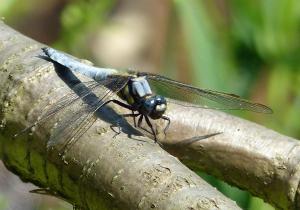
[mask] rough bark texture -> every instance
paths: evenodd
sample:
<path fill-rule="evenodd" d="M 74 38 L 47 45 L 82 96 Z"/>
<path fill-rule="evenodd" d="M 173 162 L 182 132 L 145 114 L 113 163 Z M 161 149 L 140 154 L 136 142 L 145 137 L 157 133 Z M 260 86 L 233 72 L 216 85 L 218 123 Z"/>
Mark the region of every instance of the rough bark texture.
<path fill-rule="evenodd" d="M 88 209 L 148 209 L 152 208 L 161 209 L 241 209 L 234 203 L 202 180 L 174 157 L 162 149 L 150 139 L 140 136 L 129 124 L 123 123 L 121 134 L 114 138 L 115 132 L 109 127 L 116 124 L 117 113 L 110 107 L 106 107 L 100 114 L 100 119 L 65 155 L 59 155 L 61 147 L 46 148 L 46 144 L 54 122 L 48 121 L 29 132 L 23 134 L 15 139 L 11 139 L 14 135 L 36 121 L 51 103 L 59 98 L 69 89 L 54 70 L 53 64 L 36 56 L 43 55 L 41 49 L 42 45 L 16 32 L 0 22 L 0 94 L 1 98 L 0 105 L 2 111 L 0 115 L 1 124 L 0 143 L 0 150 L 1 158 L 7 168 L 19 176 L 24 182 L 31 182 L 42 188 L 49 188 L 52 192 L 81 208 Z M 176 121 L 175 116 L 171 110 L 172 120 Z M 171 132 L 176 128 L 172 126 Z M 174 126 L 178 126 L 175 122 Z"/>
<path fill-rule="evenodd" d="M 184 108 L 176 115 L 172 115 L 172 127 L 168 136 L 168 142 L 163 143 L 165 150 L 179 158 L 179 160 L 195 171 L 203 171 L 216 177 L 232 185 L 245 190 L 269 203 L 279 209 L 299 209 L 299 184 L 300 172 L 299 174 L 300 152 L 299 141 L 282 135 L 264 127 L 236 117 L 223 113 L 218 113 L 212 110 L 199 110 L 199 112 Z M 179 140 L 197 135 L 204 136 L 210 133 L 216 133 L 221 131 L 222 133 L 209 138 L 196 141 L 192 139 L 184 141 Z M 172 128 L 177 128 L 176 123 L 180 124 L 180 121 L 184 118 L 186 124 L 181 126 L 182 136 L 179 132 L 176 137 L 172 136 Z M 171 108 L 172 112 L 176 113 L 176 108 Z"/>

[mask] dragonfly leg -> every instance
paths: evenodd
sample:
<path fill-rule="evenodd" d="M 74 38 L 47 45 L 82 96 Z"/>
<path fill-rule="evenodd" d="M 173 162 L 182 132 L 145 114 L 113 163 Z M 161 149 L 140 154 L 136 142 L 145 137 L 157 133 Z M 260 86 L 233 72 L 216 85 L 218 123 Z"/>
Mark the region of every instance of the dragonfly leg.
<path fill-rule="evenodd" d="M 118 136 L 121 133 L 120 122 L 119 122 L 121 118 L 130 117 L 132 116 L 134 119 L 134 125 L 136 128 L 135 117 L 141 114 L 134 114 L 134 111 L 131 106 L 128 105 L 124 103 L 117 100 L 109 100 L 107 101 L 101 105 L 101 107 L 111 102 L 112 102 L 118 105 L 124 107 L 122 108 L 126 108 L 132 111 L 132 114 L 128 114 L 118 115 L 117 126 L 118 126 L 118 130 L 119 130 L 117 134 Z M 115 134 L 114 138 L 116 136 Z"/>
<path fill-rule="evenodd" d="M 161 118 L 168 121 L 168 123 L 163 131 L 165 135 L 165 140 L 166 138 L 166 132 L 169 127 L 170 123 L 170 118 L 168 118 L 168 117 L 163 115 Z"/>
<path fill-rule="evenodd" d="M 132 114 L 128 114 L 120 115 L 118 117 L 117 126 L 118 124 L 119 133 L 119 135 L 121 131 L 120 130 L 119 119 L 122 118 L 128 117 L 132 116 L 134 121 L 134 126 L 137 127 L 135 117 L 139 116 L 141 114 L 134 114 L 134 111 L 131 106 L 128 105 L 124 103 L 117 100 L 110 100 L 106 102 L 101 106 L 101 107 L 111 102 L 112 102 L 118 105 L 124 107 L 122 108 L 126 108 L 132 111 Z"/>
<path fill-rule="evenodd" d="M 159 144 L 162 148 L 163 146 L 156 136 L 156 133 L 155 133 L 152 125 L 148 117 L 146 116 L 145 115 L 145 119 L 148 125 L 151 129 L 151 132 L 145 128 L 141 126 L 141 125 L 144 115 L 141 115 L 138 121 L 138 127 L 149 133 L 154 136 L 154 138 L 155 142 Z"/>
<path fill-rule="evenodd" d="M 157 138 L 152 125 L 148 117 L 146 116 L 145 115 L 145 119 L 148 125 L 151 129 L 151 131 L 150 131 L 143 127 L 141 125 L 143 118 L 144 115 L 139 114 L 141 113 L 135 114 L 133 113 L 134 109 L 133 111 L 132 107 L 117 100 L 110 100 L 106 102 L 101 106 L 101 107 L 111 102 L 112 102 L 119 105 L 132 111 L 132 114 L 123 114 L 118 116 L 117 124 L 118 126 L 118 131 L 117 135 L 121 133 L 120 122 L 119 122 L 121 118 L 129 117 L 133 117 L 134 119 L 134 123 L 136 127 L 135 117 L 141 115 L 138 121 L 138 123 L 137 127 L 138 127 L 149 133 L 154 136 L 155 142 L 156 142 L 162 147 L 164 146 L 159 142 L 158 138 Z M 165 115 L 163 119 L 168 120 L 169 122 L 165 129 L 164 128 L 164 132 L 168 129 L 170 122 L 170 119 L 167 117 Z"/>
<path fill-rule="evenodd" d="M 112 102 L 123 107 L 128 109 L 132 111 L 134 111 L 131 106 L 128 105 L 120 101 L 116 100 L 109 100 L 107 101 L 100 106 L 102 107 L 107 104 L 111 102 Z"/>
<path fill-rule="evenodd" d="M 135 116 L 133 116 L 134 123 L 134 127 L 137 127 Z M 132 115 L 134 115 L 134 111 L 132 109 Z"/>
<path fill-rule="evenodd" d="M 122 133 L 121 132 L 120 121 L 121 118 L 132 117 L 135 119 L 135 117 L 139 116 L 140 114 L 139 113 L 137 114 L 131 113 L 133 114 L 126 114 L 118 115 L 117 125 L 118 127 L 118 131 L 119 129 L 118 134 Z"/>

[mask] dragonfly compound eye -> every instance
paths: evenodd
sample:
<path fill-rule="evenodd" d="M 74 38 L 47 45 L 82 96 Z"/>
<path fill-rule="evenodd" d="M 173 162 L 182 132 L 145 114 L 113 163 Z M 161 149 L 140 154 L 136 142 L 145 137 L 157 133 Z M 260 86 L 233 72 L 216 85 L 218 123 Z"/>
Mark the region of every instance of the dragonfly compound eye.
<path fill-rule="evenodd" d="M 152 112 L 156 105 L 156 99 L 152 97 L 150 97 L 146 99 L 142 107 L 142 113 L 145 115 L 150 115 Z"/>
<path fill-rule="evenodd" d="M 154 98 L 156 99 L 156 103 L 155 112 L 162 113 L 164 113 L 166 109 L 167 105 L 167 101 L 166 100 L 163 96 L 158 95 Z"/>
<path fill-rule="evenodd" d="M 156 104 L 161 105 L 159 104 L 163 104 L 166 105 L 167 103 L 166 99 L 162 96 L 158 95 L 154 98 L 156 99 Z"/>

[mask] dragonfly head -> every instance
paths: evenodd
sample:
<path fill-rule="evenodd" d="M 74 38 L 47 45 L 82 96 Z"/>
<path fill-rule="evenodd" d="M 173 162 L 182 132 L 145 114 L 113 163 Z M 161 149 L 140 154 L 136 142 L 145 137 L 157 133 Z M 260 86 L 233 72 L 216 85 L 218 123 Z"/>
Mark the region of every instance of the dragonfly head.
<path fill-rule="evenodd" d="M 166 111 L 167 105 L 166 99 L 162 96 L 158 95 L 154 97 L 149 97 L 145 99 L 144 103 L 142 105 L 141 110 L 141 114 L 148 116 L 153 119 L 159 119 L 164 113 Z"/>

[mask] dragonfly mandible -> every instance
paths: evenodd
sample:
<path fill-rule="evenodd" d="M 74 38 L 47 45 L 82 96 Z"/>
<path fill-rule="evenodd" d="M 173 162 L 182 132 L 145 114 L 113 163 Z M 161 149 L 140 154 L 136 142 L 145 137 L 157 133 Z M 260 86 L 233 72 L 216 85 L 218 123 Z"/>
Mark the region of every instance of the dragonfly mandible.
<path fill-rule="evenodd" d="M 129 70 L 125 73 L 121 73 L 115 69 L 94 67 L 83 63 L 67 55 L 52 48 L 45 47 L 41 50 L 53 61 L 93 79 L 93 81 L 86 83 L 87 90 L 81 91 L 78 96 L 74 93 L 78 86 L 74 87 L 73 91 L 64 96 L 60 99 L 35 123 L 16 135 L 14 138 L 41 122 L 42 122 L 75 103 L 78 103 L 87 97 L 95 91 L 101 90 L 101 94 L 99 94 L 99 99 L 93 101 L 79 110 L 67 117 L 56 131 L 53 132 L 46 146 L 54 146 L 67 140 L 77 141 L 89 128 L 96 120 L 93 116 L 96 111 L 100 109 L 105 105 L 111 102 L 133 111 L 131 114 L 122 114 L 118 115 L 117 123 L 120 134 L 121 131 L 119 122 L 120 118 L 133 117 L 135 125 L 154 136 L 154 141 L 158 143 L 162 146 L 157 137 L 150 120 L 162 119 L 167 121 L 167 125 L 163 130 L 166 138 L 166 130 L 169 128 L 171 121 L 165 114 L 168 103 L 174 103 L 182 105 L 200 108 L 221 109 L 221 110 L 238 109 L 269 114 L 273 111 L 267 106 L 241 98 L 236 95 L 224 92 L 199 88 L 186 84 L 155 74 Z M 110 98 L 111 94 L 116 94 L 122 101 Z M 141 126 L 144 118 L 150 130 Z M 168 99 L 164 98 L 160 93 L 168 93 Z M 134 120 L 139 116 L 137 126 Z"/>

